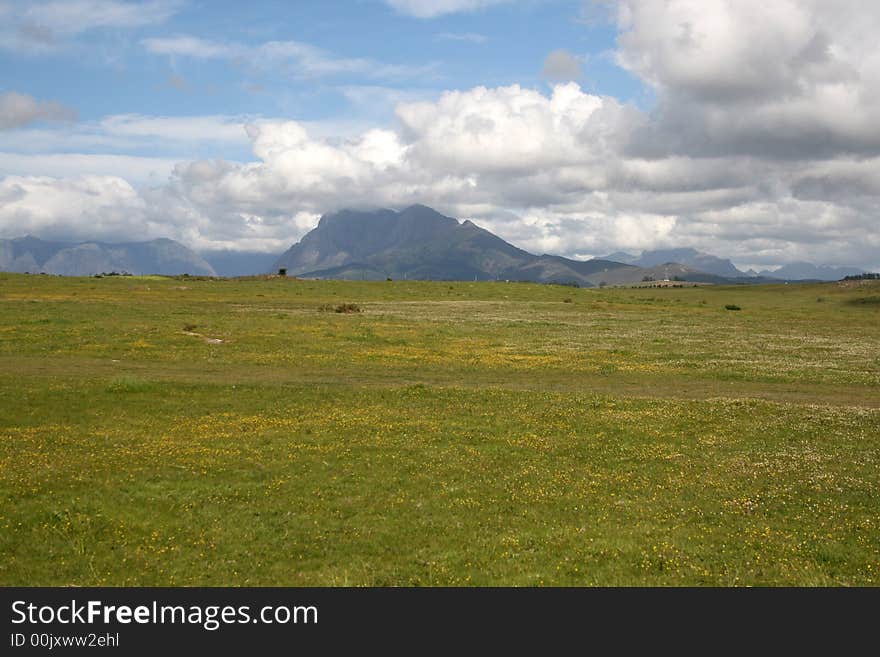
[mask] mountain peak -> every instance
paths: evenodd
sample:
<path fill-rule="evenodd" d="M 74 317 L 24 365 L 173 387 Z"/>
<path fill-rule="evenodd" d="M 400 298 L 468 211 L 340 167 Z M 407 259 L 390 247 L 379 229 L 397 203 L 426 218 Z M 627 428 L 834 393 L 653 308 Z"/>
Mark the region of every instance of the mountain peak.
<path fill-rule="evenodd" d="M 334 276 L 343 277 L 358 267 L 355 277 L 365 277 L 368 269 L 372 278 L 384 277 L 491 279 L 523 258 L 532 256 L 470 222 L 459 223 L 457 219 L 446 216 L 425 205 L 415 204 L 397 212 L 392 210 L 366 211 L 347 210 L 331 215 L 325 215 L 316 227 L 290 248 L 275 264 L 276 268 L 285 268 L 293 275 L 318 274 L 332 270 Z"/>
<path fill-rule="evenodd" d="M 400 211 L 400 214 L 411 213 L 420 213 L 424 212 L 432 214 L 441 214 L 434 209 L 422 204 L 414 204 L 407 207 Z"/>

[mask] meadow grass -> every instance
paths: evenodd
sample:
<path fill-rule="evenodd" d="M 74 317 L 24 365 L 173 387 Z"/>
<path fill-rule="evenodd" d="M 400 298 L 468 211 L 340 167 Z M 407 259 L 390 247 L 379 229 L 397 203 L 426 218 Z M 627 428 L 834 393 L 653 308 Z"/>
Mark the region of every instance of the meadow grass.
<path fill-rule="evenodd" d="M 839 585 L 875 585 L 880 574 L 880 286 L 872 283 L 601 290 L 512 283 L 376 282 L 143 278 L 62 278 L 0 274 L 0 585 Z M 361 313 L 324 312 L 355 303 Z"/>

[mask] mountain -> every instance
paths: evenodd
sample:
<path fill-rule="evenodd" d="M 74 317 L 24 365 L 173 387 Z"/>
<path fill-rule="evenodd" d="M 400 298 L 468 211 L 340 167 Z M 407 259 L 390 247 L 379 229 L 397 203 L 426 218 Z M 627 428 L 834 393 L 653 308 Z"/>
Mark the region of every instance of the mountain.
<path fill-rule="evenodd" d="M 609 272 L 616 272 L 618 277 L 627 277 L 639 280 L 644 276 L 639 268 L 603 259 L 594 259 L 586 261 L 577 261 L 558 256 L 544 254 L 536 257 L 532 255 L 532 260 L 519 266 L 515 271 L 510 271 L 505 278 L 513 280 L 526 280 L 540 282 L 573 282 L 586 287 L 598 284 L 609 277 Z"/>
<path fill-rule="evenodd" d="M 470 221 L 460 222 L 423 205 L 415 205 L 399 212 L 387 209 L 368 212 L 346 210 L 323 216 L 316 227 L 278 259 L 272 269 L 285 268 L 290 275 L 318 278 L 381 280 L 386 278 L 420 280 L 506 280 L 569 284 L 590 287 L 599 283 L 609 271 L 626 270 L 627 274 L 617 272 L 620 277 L 639 282 L 643 276 L 639 268 L 606 260 L 577 261 L 554 255 L 534 255 L 516 247 Z"/>
<path fill-rule="evenodd" d="M 589 277 L 589 281 L 595 285 L 607 284 L 612 285 L 628 285 L 652 281 L 676 281 L 696 283 L 728 284 L 735 281 L 727 278 L 699 271 L 678 263 L 671 262 L 651 267 L 619 266 Z"/>
<path fill-rule="evenodd" d="M 323 216 L 318 225 L 278 259 L 272 269 L 286 268 L 289 274 L 309 277 L 383 279 L 387 277 L 416 279 L 487 280 L 507 278 L 525 264 L 532 264 L 536 257 L 468 221 L 461 223 L 422 205 L 416 205 L 399 212 L 387 209 L 369 212 L 346 210 Z"/>
<path fill-rule="evenodd" d="M 635 265 L 640 257 L 626 252 L 619 251 L 602 257 L 603 260 L 612 261 L 626 264 Z"/>
<path fill-rule="evenodd" d="M 809 280 L 832 281 L 840 280 L 847 276 L 852 276 L 864 273 L 862 269 L 851 267 L 818 266 L 808 262 L 794 262 L 786 265 L 774 271 L 766 270 L 758 274 L 769 278 L 788 280 Z"/>
<path fill-rule="evenodd" d="M 460 222 L 424 206 L 416 205 L 399 212 L 385 209 L 369 212 L 346 210 L 323 216 L 317 227 L 279 258 L 272 269 L 286 268 L 289 274 L 305 277 L 380 280 L 387 278 L 466 280 L 508 280 L 571 284 L 587 287 L 603 284 L 616 285 L 639 283 L 646 279 L 660 280 L 678 278 L 682 280 L 719 283 L 728 282 L 726 278 L 665 260 L 661 264 L 642 267 L 612 259 L 650 260 L 653 254 L 644 254 L 639 258 L 623 252 L 599 259 L 580 261 L 547 254 L 536 256 L 514 246 L 469 221 Z M 689 259 L 714 264 L 712 257 L 689 250 L 681 250 Z"/>
<path fill-rule="evenodd" d="M 277 260 L 271 270 L 285 268 L 290 275 L 314 278 L 381 280 L 389 278 L 456 280 L 508 280 L 572 284 L 588 287 L 604 284 L 619 285 L 638 283 L 647 279 L 660 280 L 678 278 L 682 280 L 719 283 L 730 282 L 727 277 L 692 266 L 672 262 L 677 256 L 741 278 L 742 274 L 727 261 L 689 249 L 647 252 L 638 257 L 622 252 L 605 258 L 582 261 L 547 254 L 536 256 L 514 246 L 469 221 L 460 222 L 423 205 L 415 205 L 399 212 L 386 209 L 367 212 L 346 210 L 323 216 L 316 227 Z M 631 260 L 634 264 L 623 263 L 622 259 Z"/>
<path fill-rule="evenodd" d="M 133 274 L 165 274 L 170 275 L 186 273 L 194 275 L 216 275 L 211 265 L 192 251 L 178 242 L 168 239 L 159 239 L 143 242 L 117 243 L 86 242 L 80 243 L 48 242 L 31 236 L 21 238 L 0 240 L 0 271 L 42 273 L 75 276 L 84 276 L 107 272 L 125 272 Z"/>
<path fill-rule="evenodd" d="M 736 268 L 730 260 L 724 259 L 689 248 L 679 248 L 677 249 L 668 249 L 644 251 L 638 259 L 629 263 L 642 267 L 653 267 L 668 263 L 678 263 L 699 271 L 727 278 L 736 278 L 746 275 Z"/>
<path fill-rule="evenodd" d="M 211 266 L 218 276 L 229 277 L 245 276 L 272 273 L 274 264 L 279 257 L 278 253 L 219 250 L 203 251 L 198 254 Z"/>
<path fill-rule="evenodd" d="M 741 272 L 731 261 L 689 248 L 646 251 L 637 256 L 621 251 L 599 259 L 580 261 L 552 255 L 532 255 L 468 221 L 461 222 L 422 205 L 415 205 L 399 212 L 387 209 L 368 211 L 344 210 L 323 216 L 316 227 L 278 258 L 270 270 L 285 268 L 290 275 L 311 278 L 382 280 L 389 277 L 394 279 L 473 280 L 505 280 L 571 284 L 589 287 L 604 284 L 619 285 L 668 280 L 723 284 L 768 283 L 782 277 L 793 279 L 789 270 L 771 272 L 777 279 L 770 279 L 767 272 Z M 834 279 L 852 272 L 845 268 L 834 269 Z M 826 268 L 814 268 L 808 273 L 814 278 Z"/>

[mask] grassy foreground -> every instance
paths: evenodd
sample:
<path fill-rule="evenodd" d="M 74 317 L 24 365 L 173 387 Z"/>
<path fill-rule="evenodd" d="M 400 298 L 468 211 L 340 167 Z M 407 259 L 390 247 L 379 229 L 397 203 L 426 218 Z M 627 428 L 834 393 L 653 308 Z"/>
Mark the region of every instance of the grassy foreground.
<path fill-rule="evenodd" d="M 876 585 L 880 580 L 880 288 L 874 283 L 666 289 L 584 289 L 511 283 L 321 282 L 277 279 L 241 281 L 141 278 L 67 279 L 0 273 L 0 585 L 630 585 L 731 584 Z M 360 313 L 332 312 L 342 303 L 358 304 Z"/>

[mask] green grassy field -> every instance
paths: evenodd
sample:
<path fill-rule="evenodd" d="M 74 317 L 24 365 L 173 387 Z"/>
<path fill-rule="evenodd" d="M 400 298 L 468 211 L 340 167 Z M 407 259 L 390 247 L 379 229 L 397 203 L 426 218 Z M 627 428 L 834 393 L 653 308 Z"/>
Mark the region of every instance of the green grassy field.
<path fill-rule="evenodd" d="M 602 290 L 509 283 L 247 281 L 120 277 L 77 279 L 0 274 L 0 585 L 877 585 L 880 573 L 880 287 L 875 283 Z M 363 312 L 335 313 L 331 307 L 354 302 Z"/>

